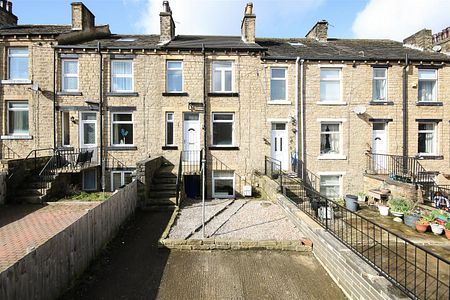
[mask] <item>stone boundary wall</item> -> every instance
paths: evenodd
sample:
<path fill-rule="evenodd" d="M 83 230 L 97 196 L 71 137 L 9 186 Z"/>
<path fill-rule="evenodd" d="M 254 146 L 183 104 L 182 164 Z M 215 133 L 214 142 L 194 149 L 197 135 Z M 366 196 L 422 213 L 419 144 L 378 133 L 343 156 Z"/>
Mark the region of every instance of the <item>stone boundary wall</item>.
<path fill-rule="evenodd" d="M 164 161 L 164 158 L 161 156 L 154 158 L 149 158 L 142 161 L 137 162 L 136 167 L 136 180 L 138 183 L 138 196 L 139 206 L 143 206 L 147 201 L 149 196 L 151 183 L 155 173 L 160 168 Z"/>
<path fill-rule="evenodd" d="M 63 230 L 29 253 L 9 268 L 0 274 L 0 299 L 57 299 L 72 282 L 83 273 L 93 259 L 99 254 L 102 249 L 114 236 L 124 221 L 134 213 L 137 205 L 137 182 L 134 181 L 92 209 L 87 210 L 85 214 Z"/>
<path fill-rule="evenodd" d="M 349 299 L 410 299 L 368 264 L 343 244 L 305 214 L 283 195 L 278 194 L 278 202 L 288 216 L 305 236 L 312 240 L 313 244 L 313 253 L 334 280 L 340 287 Z"/>
<path fill-rule="evenodd" d="M 7 173 L 5 172 L 0 172 L 0 205 L 2 205 L 6 203 L 7 190 L 7 186 L 6 182 L 7 178 Z"/>

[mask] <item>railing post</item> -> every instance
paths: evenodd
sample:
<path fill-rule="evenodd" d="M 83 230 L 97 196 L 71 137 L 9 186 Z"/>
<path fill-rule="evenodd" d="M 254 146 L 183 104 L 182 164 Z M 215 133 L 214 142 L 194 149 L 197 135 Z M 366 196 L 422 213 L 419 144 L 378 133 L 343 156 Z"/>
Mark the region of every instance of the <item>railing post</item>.
<path fill-rule="evenodd" d="M 267 177 L 268 172 L 267 174 L 267 156 L 265 156 L 265 160 L 264 165 L 265 174 Z"/>
<path fill-rule="evenodd" d="M 325 227 L 328 232 L 328 199 L 329 198 L 325 197 Z"/>

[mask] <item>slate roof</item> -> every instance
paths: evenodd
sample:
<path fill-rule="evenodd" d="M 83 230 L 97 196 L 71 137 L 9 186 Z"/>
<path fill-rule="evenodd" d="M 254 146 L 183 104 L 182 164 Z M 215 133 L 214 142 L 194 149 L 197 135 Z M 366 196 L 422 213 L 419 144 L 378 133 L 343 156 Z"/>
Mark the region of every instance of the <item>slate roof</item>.
<path fill-rule="evenodd" d="M 263 38 L 255 40 L 258 44 L 268 49 L 266 53 L 266 58 L 271 59 L 295 59 L 297 56 L 303 59 L 320 60 L 355 60 L 359 61 L 364 60 L 370 61 L 377 60 L 404 60 L 407 53 L 410 60 L 435 61 L 450 61 L 450 56 L 430 51 L 422 51 L 406 47 L 400 42 L 389 40 L 371 39 L 330 39 L 326 42 L 319 42 L 315 40 L 306 38 L 292 39 L 280 39 Z"/>
<path fill-rule="evenodd" d="M 71 25 L 17 25 L 15 26 L 4 26 L 0 27 L 0 35 L 40 35 L 38 34 L 45 35 L 56 35 L 69 32 L 71 31 Z"/>
<path fill-rule="evenodd" d="M 73 46 L 80 47 L 86 47 L 88 48 L 93 47 L 97 47 L 100 41 L 102 47 L 113 48 L 121 48 L 128 49 L 133 48 L 144 49 L 159 49 L 158 42 L 159 44 L 159 35 L 124 35 L 112 34 L 111 36 L 104 38 L 95 39 L 80 43 Z"/>

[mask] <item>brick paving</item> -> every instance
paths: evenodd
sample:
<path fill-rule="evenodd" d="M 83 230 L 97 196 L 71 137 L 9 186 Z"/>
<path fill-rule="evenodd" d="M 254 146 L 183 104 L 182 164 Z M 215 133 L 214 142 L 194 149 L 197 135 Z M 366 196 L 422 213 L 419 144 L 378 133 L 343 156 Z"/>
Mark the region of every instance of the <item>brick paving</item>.
<path fill-rule="evenodd" d="M 0 272 L 2 272 L 19 260 L 31 251 L 41 245 L 74 222 L 82 216 L 89 210 L 100 204 L 100 202 L 91 202 L 87 203 L 54 203 L 46 206 L 28 205 L 20 205 L 0 208 Z"/>

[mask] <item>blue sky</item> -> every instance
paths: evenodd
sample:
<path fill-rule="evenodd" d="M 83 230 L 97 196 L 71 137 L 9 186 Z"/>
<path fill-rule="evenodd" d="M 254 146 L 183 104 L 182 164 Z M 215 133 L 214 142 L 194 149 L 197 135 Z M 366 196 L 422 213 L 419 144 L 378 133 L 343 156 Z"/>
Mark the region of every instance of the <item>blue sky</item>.
<path fill-rule="evenodd" d="M 422 28 L 429 28 L 436 32 L 450 25 L 448 14 L 450 7 L 450 0 L 253 0 L 255 13 L 257 17 L 257 37 L 303 37 L 317 20 L 326 19 L 330 22 L 329 36 L 343 38 L 388 38 L 400 40 Z M 171 0 L 170 4 L 172 8 L 178 34 L 225 34 L 236 35 L 240 34 L 240 23 L 247 0 Z M 84 0 L 85 5 L 96 15 L 97 24 L 110 24 L 113 33 L 157 33 L 159 29 L 159 18 L 158 14 L 162 7 L 162 0 Z M 21 24 L 70 24 L 70 0 L 13 0 L 14 10 Z"/>

